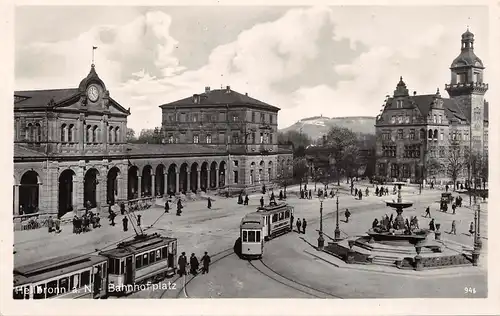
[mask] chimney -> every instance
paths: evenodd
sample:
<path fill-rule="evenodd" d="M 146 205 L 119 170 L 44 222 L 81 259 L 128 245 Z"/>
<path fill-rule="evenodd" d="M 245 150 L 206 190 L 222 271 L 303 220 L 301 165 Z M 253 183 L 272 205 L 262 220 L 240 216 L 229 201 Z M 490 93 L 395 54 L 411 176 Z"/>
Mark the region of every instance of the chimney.
<path fill-rule="evenodd" d="M 418 92 L 414 91 L 413 94 L 415 96 L 418 94 L 416 93 Z"/>
<path fill-rule="evenodd" d="M 205 93 L 209 93 L 210 92 L 210 88 L 211 87 L 207 86 L 205 88 Z"/>
<path fill-rule="evenodd" d="M 231 91 L 230 90 L 230 86 L 226 86 L 226 93 L 230 93 Z"/>

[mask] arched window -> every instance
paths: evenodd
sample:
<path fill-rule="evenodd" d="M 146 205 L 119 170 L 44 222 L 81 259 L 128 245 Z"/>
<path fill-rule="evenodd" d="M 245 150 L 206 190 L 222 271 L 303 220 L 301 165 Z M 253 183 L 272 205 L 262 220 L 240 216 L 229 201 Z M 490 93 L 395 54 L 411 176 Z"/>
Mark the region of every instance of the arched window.
<path fill-rule="evenodd" d="M 32 141 L 33 139 L 33 125 L 30 123 L 29 123 L 26 128 L 25 133 L 26 131 L 25 136 L 28 141 Z"/>
<path fill-rule="evenodd" d="M 92 129 L 91 131 L 92 126 L 91 125 L 87 125 L 86 130 L 86 143 L 91 143 L 92 141 Z"/>
<path fill-rule="evenodd" d="M 426 130 L 422 129 L 420 131 L 420 139 L 423 140 L 425 139 L 425 131 Z"/>
<path fill-rule="evenodd" d="M 67 125 L 66 124 L 62 124 L 60 132 L 61 132 L 60 138 L 61 142 L 65 142 L 67 141 L 66 134 L 66 129 Z"/>
<path fill-rule="evenodd" d="M 113 127 L 111 126 L 109 127 L 108 136 L 108 143 L 113 143 L 113 138 L 114 134 L 113 131 Z"/>
<path fill-rule="evenodd" d="M 74 125 L 72 124 L 70 124 L 68 130 L 68 134 L 67 136 L 68 142 L 73 142 Z"/>
<path fill-rule="evenodd" d="M 96 125 L 94 127 L 93 125 L 92 132 L 92 139 L 94 143 L 98 142 L 98 129 Z"/>
<path fill-rule="evenodd" d="M 119 143 L 121 139 L 120 136 L 120 131 L 119 127 L 116 127 L 115 129 L 115 133 L 114 142 Z"/>
<path fill-rule="evenodd" d="M 432 139 L 433 135 L 432 129 L 431 131 L 429 128 L 428 133 L 428 139 Z"/>
<path fill-rule="evenodd" d="M 41 125 L 38 123 L 36 123 L 35 126 L 35 141 L 37 142 L 41 142 L 42 135 L 41 134 Z"/>
<path fill-rule="evenodd" d="M 433 115 L 433 122 L 436 123 L 437 123 L 437 115 Z"/>
<path fill-rule="evenodd" d="M 438 138 L 438 131 L 436 128 L 434 131 L 434 137 L 433 137 L 436 141 Z"/>

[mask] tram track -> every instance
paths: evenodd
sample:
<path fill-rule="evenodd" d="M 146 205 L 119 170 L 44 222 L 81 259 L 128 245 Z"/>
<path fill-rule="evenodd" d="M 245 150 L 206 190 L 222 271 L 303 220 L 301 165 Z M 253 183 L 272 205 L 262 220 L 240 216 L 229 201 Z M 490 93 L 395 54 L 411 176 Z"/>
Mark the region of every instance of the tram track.
<path fill-rule="evenodd" d="M 248 260 L 251 267 L 260 273 L 264 275 L 270 279 L 285 286 L 305 294 L 312 296 L 316 298 L 334 298 L 343 299 L 342 297 L 335 295 L 320 289 L 315 288 L 305 284 L 292 279 L 276 271 L 263 262 L 263 260 L 258 260 L 256 264 L 250 260 Z"/>

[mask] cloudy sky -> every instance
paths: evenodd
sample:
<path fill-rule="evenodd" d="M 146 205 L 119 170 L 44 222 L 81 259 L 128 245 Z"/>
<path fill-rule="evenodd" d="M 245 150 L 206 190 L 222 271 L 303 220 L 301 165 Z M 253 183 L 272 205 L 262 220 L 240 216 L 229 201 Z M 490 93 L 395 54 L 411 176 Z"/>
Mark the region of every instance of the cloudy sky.
<path fill-rule="evenodd" d="M 475 51 L 488 68 L 488 12 L 486 7 L 373 7 L 300 7 L 56 7 L 17 7 L 15 14 L 15 90 L 77 87 L 90 69 L 92 46 L 98 46 L 95 56 L 96 71 L 106 84 L 111 96 L 126 108 L 131 107 L 129 126 L 138 132 L 143 128 L 152 128 L 161 124 L 161 112 L 158 105 L 203 92 L 206 85 L 213 89 L 228 85 L 234 90 L 280 107 L 279 127 L 284 128 L 302 118 L 316 115 L 341 116 L 377 115 L 386 95 L 392 93 L 401 75 L 411 91 L 434 93 L 438 87 L 443 90 L 450 77 L 449 66 L 460 50 L 460 36 L 468 25 L 476 36 Z"/>

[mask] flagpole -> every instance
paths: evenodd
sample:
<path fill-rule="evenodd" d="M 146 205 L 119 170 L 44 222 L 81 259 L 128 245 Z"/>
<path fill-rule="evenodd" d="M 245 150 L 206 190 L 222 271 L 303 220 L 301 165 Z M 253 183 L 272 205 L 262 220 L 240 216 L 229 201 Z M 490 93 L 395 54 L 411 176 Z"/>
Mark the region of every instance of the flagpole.
<path fill-rule="evenodd" d="M 92 49 L 92 66 L 94 66 L 94 51 L 99 47 L 93 46 Z"/>

